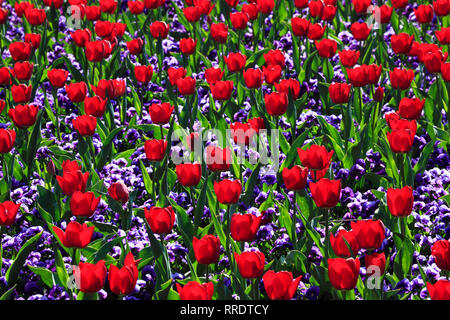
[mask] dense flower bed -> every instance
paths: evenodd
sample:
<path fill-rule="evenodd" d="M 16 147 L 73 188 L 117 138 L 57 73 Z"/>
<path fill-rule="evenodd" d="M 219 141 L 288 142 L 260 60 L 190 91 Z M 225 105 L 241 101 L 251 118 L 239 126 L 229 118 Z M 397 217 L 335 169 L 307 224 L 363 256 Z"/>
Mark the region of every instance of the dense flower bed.
<path fill-rule="evenodd" d="M 450 41 L 450 1 L 388 1 L 282 0 L 139 0 L 135 1 L 33 0 L 26 2 L 0 0 L 0 178 L 0 300 L 119 299 L 256 299 L 450 299 L 450 186 L 449 123 L 450 64 L 447 60 Z"/>

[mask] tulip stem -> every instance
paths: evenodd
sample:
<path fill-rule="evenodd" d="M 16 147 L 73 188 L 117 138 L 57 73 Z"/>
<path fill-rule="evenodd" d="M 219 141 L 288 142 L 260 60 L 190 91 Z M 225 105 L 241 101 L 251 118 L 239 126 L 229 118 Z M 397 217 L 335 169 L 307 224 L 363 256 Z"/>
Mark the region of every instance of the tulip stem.
<path fill-rule="evenodd" d="M 208 282 L 209 278 L 209 266 L 210 265 L 206 264 L 206 268 L 205 281 Z"/>
<path fill-rule="evenodd" d="M 325 265 L 327 265 L 328 264 L 329 248 L 329 209 L 326 209 L 324 213 L 325 217 Z"/>
<path fill-rule="evenodd" d="M 2 238 L 3 238 L 4 230 L 3 226 L 0 226 L 0 277 L 4 276 L 3 275 L 2 272 L 3 258 L 2 260 L 3 255 Z"/>
<path fill-rule="evenodd" d="M 56 89 L 52 87 L 53 102 L 55 111 L 56 123 L 56 128 L 57 138 L 60 142 L 61 138 L 59 121 L 59 113 L 60 113 L 58 101 L 57 93 Z"/>

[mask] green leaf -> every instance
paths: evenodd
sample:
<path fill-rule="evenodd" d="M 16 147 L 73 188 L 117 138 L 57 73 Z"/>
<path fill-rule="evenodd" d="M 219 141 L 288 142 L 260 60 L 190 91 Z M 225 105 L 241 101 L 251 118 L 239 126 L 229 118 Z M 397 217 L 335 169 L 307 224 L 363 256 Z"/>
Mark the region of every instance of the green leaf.
<path fill-rule="evenodd" d="M 54 285 L 53 273 L 49 270 L 45 268 L 39 267 L 34 267 L 30 265 L 28 265 L 28 268 L 34 273 L 39 276 L 44 284 L 50 288 L 52 288 Z"/>

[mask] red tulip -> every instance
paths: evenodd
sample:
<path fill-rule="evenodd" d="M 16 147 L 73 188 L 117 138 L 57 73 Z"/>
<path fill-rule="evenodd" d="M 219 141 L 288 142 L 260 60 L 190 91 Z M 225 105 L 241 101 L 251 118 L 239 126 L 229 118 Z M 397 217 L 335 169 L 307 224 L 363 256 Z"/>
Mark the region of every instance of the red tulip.
<path fill-rule="evenodd" d="M 82 292 L 87 293 L 94 293 L 100 291 L 103 287 L 107 275 L 107 271 L 104 260 L 100 260 L 95 264 L 80 262 L 78 268 L 75 268 L 73 273 L 76 281 L 77 286 Z"/>
<path fill-rule="evenodd" d="M 78 133 L 82 136 L 92 136 L 95 132 L 95 131 L 97 124 L 97 118 L 92 116 L 86 115 L 82 115 L 72 120 L 72 122 L 74 129 L 78 131 Z"/>
<path fill-rule="evenodd" d="M 154 124 L 162 125 L 168 123 L 174 109 L 174 106 L 171 106 L 169 102 L 168 104 L 166 101 L 166 103 L 158 104 L 152 104 L 149 108 L 149 112 L 151 119 Z"/>
<path fill-rule="evenodd" d="M 72 33 L 71 32 L 71 36 L 75 43 L 78 47 L 85 47 L 86 43 L 90 42 L 91 35 L 91 31 L 88 29 L 79 29 Z"/>
<path fill-rule="evenodd" d="M 441 28 L 441 30 L 437 30 L 435 31 L 435 35 L 439 42 L 443 45 L 450 44 L 450 27 L 446 27 L 448 28 Z"/>
<path fill-rule="evenodd" d="M 219 68 L 216 68 L 212 67 L 210 68 L 205 70 L 205 78 L 208 84 L 212 85 L 221 80 L 223 76 L 224 72 Z M 245 71 L 244 74 L 245 76 Z"/>
<path fill-rule="evenodd" d="M 337 42 L 331 39 L 322 39 L 324 40 L 314 42 L 318 51 L 319 56 L 329 59 L 333 57 L 335 55 L 337 48 Z"/>
<path fill-rule="evenodd" d="M 84 101 L 84 110 L 86 114 L 87 115 L 99 118 L 100 117 L 102 117 L 105 112 L 106 108 L 107 100 L 101 98 L 97 96 L 95 97 L 86 97 Z"/>
<path fill-rule="evenodd" d="M 196 81 L 191 77 L 185 77 L 187 78 L 182 78 L 178 79 L 176 83 L 179 93 L 184 96 L 192 95 L 195 93 Z"/>
<path fill-rule="evenodd" d="M 251 128 L 252 129 L 256 131 L 256 133 L 259 133 L 260 130 L 265 129 L 264 119 L 260 117 L 255 117 L 257 118 L 252 118 L 247 121 L 248 124 Z"/>
<path fill-rule="evenodd" d="M 414 11 L 416 19 L 420 24 L 424 24 L 429 23 L 431 22 L 434 16 L 433 6 L 429 5 L 419 5 Z"/>
<path fill-rule="evenodd" d="M 357 255 L 359 250 L 359 245 L 357 241 L 355 232 L 351 230 L 352 231 L 347 231 L 344 229 L 340 229 L 336 237 L 331 233 L 330 236 L 330 242 L 334 252 L 337 256 L 346 257 L 351 257 L 353 252 L 353 255 Z M 352 252 L 348 249 L 347 242 L 351 249 Z"/>
<path fill-rule="evenodd" d="M 123 295 L 127 295 L 131 294 L 134 290 L 137 282 L 139 272 L 137 267 L 138 261 L 135 261 L 132 253 L 130 251 L 125 258 L 123 267 L 119 269 L 118 267 L 112 264 L 110 266 L 108 278 L 109 285 L 112 292 L 117 295 L 121 294 Z"/>
<path fill-rule="evenodd" d="M 75 191 L 85 192 L 87 180 L 89 176 L 89 172 L 83 173 L 80 171 L 75 171 L 71 172 L 63 172 L 63 176 L 56 176 L 58 183 L 62 190 L 64 194 L 69 196 L 73 195 Z"/>
<path fill-rule="evenodd" d="M 165 155 L 167 146 L 167 141 L 163 140 L 152 139 L 150 140 L 145 141 L 144 148 L 146 156 L 147 159 L 151 161 L 162 161 Z"/>
<path fill-rule="evenodd" d="M 272 84 L 276 83 L 280 81 L 282 69 L 281 68 L 279 65 L 269 65 L 268 67 L 264 66 L 262 68 L 264 74 L 264 78 L 265 80 L 268 84 Z"/>
<path fill-rule="evenodd" d="M 37 106 L 31 105 L 18 105 L 14 108 L 10 108 L 8 111 L 8 114 L 11 119 L 15 125 L 19 128 L 26 128 L 32 126 L 36 121 L 37 114 L 39 110 Z"/>
<path fill-rule="evenodd" d="M 201 170 L 201 165 L 199 164 L 179 164 L 177 165 L 176 166 L 176 172 L 178 180 L 180 184 L 187 187 L 199 185 L 198 184 L 200 181 L 202 173 Z"/>
<path fill-rule="evenodd" d="M 214 24 L 215 23 L 211 24 L 210 31 L 212 38 L 217 42 L 222 44 L 226 42 L 228 34 L 228 27 L 223 23 L 218 23 Z"/>
<path fill-rule="evenodd" d="M 294 17 L 292 18 L 291 19 L 291 25 L 293 34 L 300 37 L 304 37 L 307 36 L 309 27 L 311 23 L 309 20 L 298 17 Z"/>
<path fill-rule="evenodd" d="M 71 101 L 75 103 L 79 103 L 85 100 L 87 92 L 87 87 L 86 83 L 82 81 L 82 82 L 75 83 L 71 83 L 65 86 L 66 91 L 68 96 Z"/>
<path fill-rule="evenodd" d="M 414 200 L 412 187 L 406 186 L 400 189 L 389 188 L 387 191 L 387 201 L 388 207 L 390 212 L 393 216 L 402 217 L 408 216 L 411 212 L 413 207 Z"/>
<path fill-rule="evenodd" d="M 348 67 L 353 67 L 357 62 L 359 58 L 360 54 L 360 52 L 359 51 L 347 50 L 343 50 L 339 52 L 339 54 L 340 60 L 343 66 Z"/>
<path fill-rule="evenodd" d="M 285 58 L 283 54 L 280 50 L 269 50 L 268 52 L 263 55 L 267 66 L 274 65 L 278 65 L 282 68 L 286 67 L 285 66 Z"/>
<path fill-rule="evenodd" d="M 310 183 L 309 186 L 313 199 L 316 205 L 321 208 L 332 208 L 336 206 L 339 201 L 341 193 L 341 180 L 331 180 L 324 178 L 322 178 L 315 183 L 313 182 Z"/>
<path fill-rule="evenodd" d="M 294 0 L 294 4 L 296 8 L 301 9 L 306 8 L 308 5 L 309 0 Z"/>
<path fill-rule="evenodd" d="M 247 26 L 249 19 L 248 15 L 242 12 L 237 12 L 233 13 L 230 13 L 230 20 L 232 24 L 234 29 L 241 30 L 243 30 L 247 28 Z"/>
<path fill-rule="evenodd" d="M 20 81 L 26 81 L 30 80 L 32 74 L 33 68 L 33 64 L 26 61 L 24 62 L 16 62 L 14 66 L 13 73 L 16 79 Z"/>
<path fill-rule="evenodd" d="M 366 254 L 365 258 L 365 262 L 366 270 L 370 268 L 375 272 L 376 268 L 380 271 L 379 274 L 380 275 L 384 274 L 386 265 L 386 258 L 384 252 L 380 253 L 374 253 L 370 255 Z"/>
<path fill-rule="evenodd" d="M 251 127 L 248 123 L 242 123 L 236 122 L 230 124 L 231 134 L 233 135 L 233 139 L 236 144 L 243 145 L 243 144 L 248 145 L 250 141 L 256 132 L 256 130 Z"/>
<path fill-rule="evenodd" d="M 118 3 L 114 0 L 100 0 L 99 2 L 101 11 L 105 13 L 113 14 L 116 10 L 117 6 Z"/>
<path fill-rule="evenodd" d="M 194 0 L 194 4 L 198 9 L 200 13 L 200 14 L 209 15 L 214 7 L 215 5 L 212 4 L 210 0 Z"/>
<path fill-rule="evenodd" d="M 91 217 L 94 213 L 100 201 L 101 197 L 96 198 L 93 192 L 87 192 L 75 191 L 72 195 L 70 202 L 70 207 L 71 211 L 74 216 Z"/>
<path fill-rule="evenodd" d="M 46 18 L 46 13 L 44 9 L 43 9 L 32 8 L 25 11 L 25 15 L 26 19 L 30 24 L 34 26 L 41 25 L 43 24 Z"/>
<path fill-rule="evenodd" d="M 274 8 L 275 4 L 275 1 L 273 0 L 257 0 L 257 5 L 259 12 L 264 13 L 262 14 L 268 15 L 271 13 Z"/>
<path fill-rule="evenodd" d="M 265 290 L 268 296 L 272 300 L 290 300 L 295 294 L 302 276 L 300 276 L 293 280 L 293 276 L 291 272 L 285 271 L 276 272 L 269 270 L 264 274 L 263 279 Z"/>
<path fill-rule="evenodd" d="M 372 12 L 373 15 L 375 19 L 375 21 L 381 24 L 386 24 L 390 22 L 392 13 L 393 12 L 393 8 L 385 4 L 384 4 L 379 7 L 375 6 Z"/>
<path fill-rule="evenodd" d="M 322 14 L 324 6 L 323 2 L 319 0 L 313 0 L 308 3 L 309 11 L 309 12 L 312 17 L 320 17 Z"/>
<path fill-rule="evenodd" d="M 238 202 L 242 190 L 242 186 L 240 180 L 236 180 L 232 181 L 232 180 L 225 179 L 225 180 L 218 182 L 214 181 L 214 190 L 217 197 L 219 203 L 226 204 L 233 204 Z"/>
<path fill-rule="evenodd" d="M 183 13 L 186 18 L 189 22 L 196 22 L 200 19 L 201 13 L 198 7 L 194 6 L 190 6 L 190 7 L 183 8 Z"/>
<path fill-rule="evenodd" d="M 225 0 L 226 3 L 231 7 L 236 7 L 239 1 L 240 0 Z"/>
<path fill-rule="evenodd" d="M 307 167 L 311 170 L 322 170 L 328 168 L 330 164 L 332 156 L 334 152 L 332 149 L 329 153 L 324 146 L 315 145 L 311 145 L 307 150 L 303 150 L 299 148 L 297 149 L 300 160 L 303 166 Z"/>
<path fill-rule="evenodd" d="M 118 182 L 111 184 L 109 188 L 108 189 L 108 193 L 111 198 L 122 203 L 122 205 L 126 203 L 127 202 L 129 198 L 129 194 L 127 186 L 122 182 Z"/>
<path fill-rule="evenodd" d="M 400 101 L 399 108 L 399 113 L 401 117 L 410 120 L 417 120 L 421 115 L 425 103 L 425 99 L 421 100 L 417 98 L 410 99 L 410 98 L 405 97 Z"/>
<path fill-rule="evenodd" d="M 241 70 L 244 68 L 246 61 L 246 56 L 238 52 L 239 53 L 230 53 L 227 57 L 223 57 L 229 71 L 233 73 Z"/>
<path fill-rule="evenodd" d="M 144 0 L 145 9 L 146 8 L 151 9 L 155 9 L 161 6 L 165 3 L 165 0 Z"/>
<path fill-rule="evenodd" d="M 243 278 L 248 279 L 258 278 L 264 273 L 265 258 L 264 254 L 260 251 L 247 251 L 240 254 L 234 253 L 234 256 L 240 273 Z"/>
<path fill-rule="evenodd" d="M 351 226 L 356 235 L 360 248 L 367 249 L 378 249 L 381 245 L 385 237 L 385 229 L 384 225 L 381 220 L 359 220 L 356 222 L 351 222 Z"/>
<path fill-rule="evenodd" d="M 17 85 L 13 85 L 11 88 L 11 94 L 13 99 L 15 103 L 25 103 L 30 101 L 31 97 L 32 90 L 32 86 L 30 85 L 28 86 L 24 84 L 21 84 Z"/>
<path fill-rule="evenodd" d="M 215 84 L 211 85 L 211 91 L 212 95 L 215 100 L 224 101 L 229 100 L 231 96 L 231 94 L 233 90 L 233 81 L 229 80 L 225 80 L 227 81 L 217 81 Z"/>
<path fill-rule="evenodd" d="M 258 217 L 252 214 L 238 214 L 234 213 L 231 218 L 230 228 L 231 236 L 235 241 L 244 241 L 249 242 L 254 240 L 257 232 L 260 226 L 262 218 L 262 215 Z"/>
<path fill-rule="evenodd" d="M 413 79 L 414 79 L 414 71 L 410 69 L 402 69 L 394 68 L 394 70 L 389 72 L 390 79 L 392 88 L 397 89 L 405 90 L 409 88 Z"/>
<path fill-rule="evenodd" d="M 197 40 L 194 41 L 192 38 L 182 38 L 180 41 L 179 45 L 180 49 L 181 52 L 186 55 L 190 55 L 194 53 L 196 48 L 197 42 Z"/>
<path fill-rule="evenodd" d="M 359 41 L 365 41 L 368 37 L 370 33 L 371 30 L 365 22 L 355 22 L 351 25 L 350 30 L 355 39 Z"/>
<path fill-rule="evenodd" d="M 431 255 L 434 256 L 435 262 L 438 267 L 442 270 L 450 271 L 450 241 L 444 240 L 438 240 L 433 244 L 432 249 Z"/>
<path fill-rule="evenodd" d="M 213 235 L 208 234 L 199 239 L 197 239 L 194 235 L 192 243 L 195 257 L 199 264 L 212 264 L 217 262 L 220 254 L 220 241 L 218 237 Z"/>
<path fill-rule="evenodd" d="M 241 9 L 242 13 L 244 13 L 248 15 L 250 21 L 251 21 L 255 20 L 258 16 L 259 12 L 258 6 L 253 3 L 249 3 L 247 4 L 243 4 Z"/>
<path fill-rule="evenodd" d="M 87 60 L 91 62 L 100 62 L 104 59 L 105 53 L 105 43 L 102 39 L 97 41 L 89 41 L 85 43 L 85 51 Z"/>
<path fill-rule="evenodd" d="M 164 208 L 153 206 L 148 210 L 144 207 L 145 217 L 153 233 L 158 234 L 167 234 L 171 232 L 173 228 L 175 220 L 175 214 L 173 208 L 170 206 Z"/>
<path fill-rule="evenodd" d="M 13 130 L 0 128 L 0 153 L 2 154 L 10 152 L 14 144 L 16 136 L 16 132 Z"/>
<path fill-rule="evenodd" d="M 397 35 L 392 35 L 390 39 L 391 41 L 391 46 L 395 54 L 408 54 L 411 50 L 414 39 L 414 35 L 411 35 L 411 36 L 406 33 L 401 33 Z"/>
<path fill-rule="evenodd" d="M 142 13 L 144 9 L 144 2 L 140 0 L 136 0 L 138 1 L 128 1 L 127 4 L 129 9 L 132 14 L 136 15 Z"/>
<path fill-rule="evenodd" d="M 212 282 L 210 282 L 203 284 L 194 281 L 190 281 L 183 287 L 178 284 L 176 284 L 179 295 L 181 300 L 211 300 L 214 292 L 214 286 Z"/>
<path fill-rule="evenodd" d="M 389 144 L 393 153 L 406 153 L 410 151 L 412 147 L 414 140 L 415 133 L 410 130 L 393 130 L 392 132 L 388 132 L 386 133 Z"/>
<path fill-rule="evenodd" d="M 431 283 L 427 282 L 427 288 L 429 293 L 432 300 L 450 300 L 450 280 L 438 280 L 433 286 Z"/>
<path fill-rule="evenodd" d="M 221 171 L 225 171 L 229 170 L 231 163 L 231 150 L 228 148 L 221 149 L 221 148 L 211 145 L 206 148 L 206 162 L 208 169 L 214 172 Z"/>
<path fill-rule="evenodd" d="M 382 87 L 378 87 L 375 91 L 374 96 L 374 100 L 378 102 L 382 102 L 384 97 L 384 88 Z"/>
<path fill-rule="evenodd" d="M 348 76 L 350 82 L 352 86 L 357 87 L 362 87 L 368 84 L 368 77 L 367 70 L 368 72 L 367 66 L 363 65 L 363 66 L 356 67 L 352 69 L 346 69 Z"/>
<path fill-rule="evenodd" d="M 288 190 L 296 191 L 304 189 L 306 187 L 308 171 L 308 168 L 297 165 L 296 165 L 291 168 L 292 169 L 284 168 L 282 172 L 282 177 L 285 185 Z"/>
<path fill-rule="evenodd" d="M 186 69 L 185 69 L 181 67 L 177 68 L 172 68 L 172 67 L 168 69 L 168 74 L 169 80 L 172 86 L 175 86 L 177 82 L 178 79 L 181 79 L 185 77 L 187 72 Z"/>
<path fill-rule="evenodd" d="M 318 23 L 314 24 L 310 24 L 308 29 L 307 38 L 311 40 L 318 40 L 322 38 L 325 32 L 326 28 L 326 26 L 321 27 L 323 26 L 322 25 Z"/>
<path fill-rule="evenodd" d="M 352 3 L 355 9 L 356 13 L 366 13 L 368 8 L 371 4 L 371 0 L 352 0 Z"/>
<path fill-rule="evenodd" d="M 17 16 L 22 17 L 27 10 L 30 9 L 34 8 L 34 4 L 33 4 L 29 2 L 15 2 L 14 5 L 14 9 Z"/>
<path fill-rule="evenodd" d="M 94 226 L 88 227 L 87 224 L 81 224 L 75 221 L 70 221 L 67 225 L 66 230 L 64 231 L 57 227 L 53 225 L 53 230 L 63 245 L 68 248 L 84 248 L 90 243 L 95 228 Z"/>
<path fill-rule="evenodd" d="M 12 84 L 12 81 L 11 76 L 14 76 L 14 70 L 6 67 L 0 67 L 0 85 L 7 86 L 8 86 Z"/>
<path fill-rule="evenodd" d="M 150 31 L 153 38 L 159 38 L 163 39 L 167 38 L 170 26 L 164 22 L 158 21 L 154 21 L 150 26 Z"/>
<path fill-rule="evenodd" d="M 47 72 L 47 76 L 52 86 L 56 88 L 60 88 L 64 86 L 67 80 L 69 73 L 68 71 L 61 69 L 52 69 Z"/>
<path fill-rule="evenodd" d="M 0 9 L 0 24 L 5 24 L 7 20 L 8 12 L 9 14 L 8 10 L 1 8 Z"/>
<path fill-rule="evenodd" d="M 2 203 L 0 203 L 0 226 L 10 226 L 15 222 L 18 211 L 20 207 L 20 203 L 18 204 L 13 203 L 15 202 L 9 201 L 5 201 Z"/>
<path fill-rule="evenodd" d="M 273 92 L 265 95 L 264 98 L 266 109 L 268 114 L 272 116 L 280 116 L 284 114 L 287 110 L 288 104 L 288 97 L 286 93 L 282 92 Z"/>
<path fill-rule="evenodd" d="M 284 93 L 289 96 L 289 90 L 291 93 L 291 97 L 295 100 L 299 98 L 300 94 L 300 85 L 299 81 L 292 78 L 288 78 L 290 79 L 283 79 L 278 83 L 274 84 L 277 91 L 281 92 L 279 93 Z"/>
<path fill-rule="evenodd" d="M 141 53 L 142 51 L 143 44 L 143 40 L 140 38 L 136 38 L 138 39 L 134 39 L 126 43 L 127 48 L 130 53 L 130 54 L 137 55 Z"/>
<path fill-rule="evenodd" d="M 349 258 L 350 259 L 337 258 L 332 259 L 328 259 L 328 273 L 329 279 L 334 288 L 338 290 L 353 290 L 355 287 L 358 280 L 360 267 L 360 263 L 359 259 L 355 259 Z"/>
<path fill-rule="evenodd" d="M 150 65 L 146 66 L 135 66 L 134 69 L 134 73 L 135 77 L 138 82 L 147 83 L 151 81 L 153 74 L 153 67 Z"/>
<path fill-rule="evenodd" d="M 434 11 L 437 16 L 445 16 L 449 14 L 450 10 L 450 4 L 449 0 L 435 0 L 437 1 L 433 1 L 433 7 Z"/>
<path fill-rule="evenodd" d="M 408 2 L 408 0 L 391 0 L 392 6 L 397 9 L 400 8 L 404 8 Z"/>
<path fill-rule="evenodd" d="M 62 168 L 64 173 L 72 172 L 81 171 L 82 168 L 81 167 L 78 163 L 77 161 L 64 160 L 62 163 Z"/>
<path fill-rule="evenodd" d="M 330 85 L 328 89 L 330 98 L 333 103 L 338 104 L 343 104 L 347 103 L 349 99 L 351 86 L 345 83 L 334 83 Z"/>

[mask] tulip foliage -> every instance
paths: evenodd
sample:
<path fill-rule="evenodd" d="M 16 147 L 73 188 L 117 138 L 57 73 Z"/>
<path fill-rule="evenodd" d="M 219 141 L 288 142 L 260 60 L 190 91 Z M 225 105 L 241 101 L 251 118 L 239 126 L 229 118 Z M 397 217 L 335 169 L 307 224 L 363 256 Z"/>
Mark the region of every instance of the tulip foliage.
<path fill-rule="evenodd" d="M 450 39 L 450 0 L 421 1 L 389 0 L 380 5 L 371 0 L 133 0 L 56 0 L 20 1 L 4 0 L 0 2 L 0 288 L 0 299 L 103 299 L 260 300 L 371 299 L 450 299 L 450 121 L 450 64 L 448 60 Z"/>

